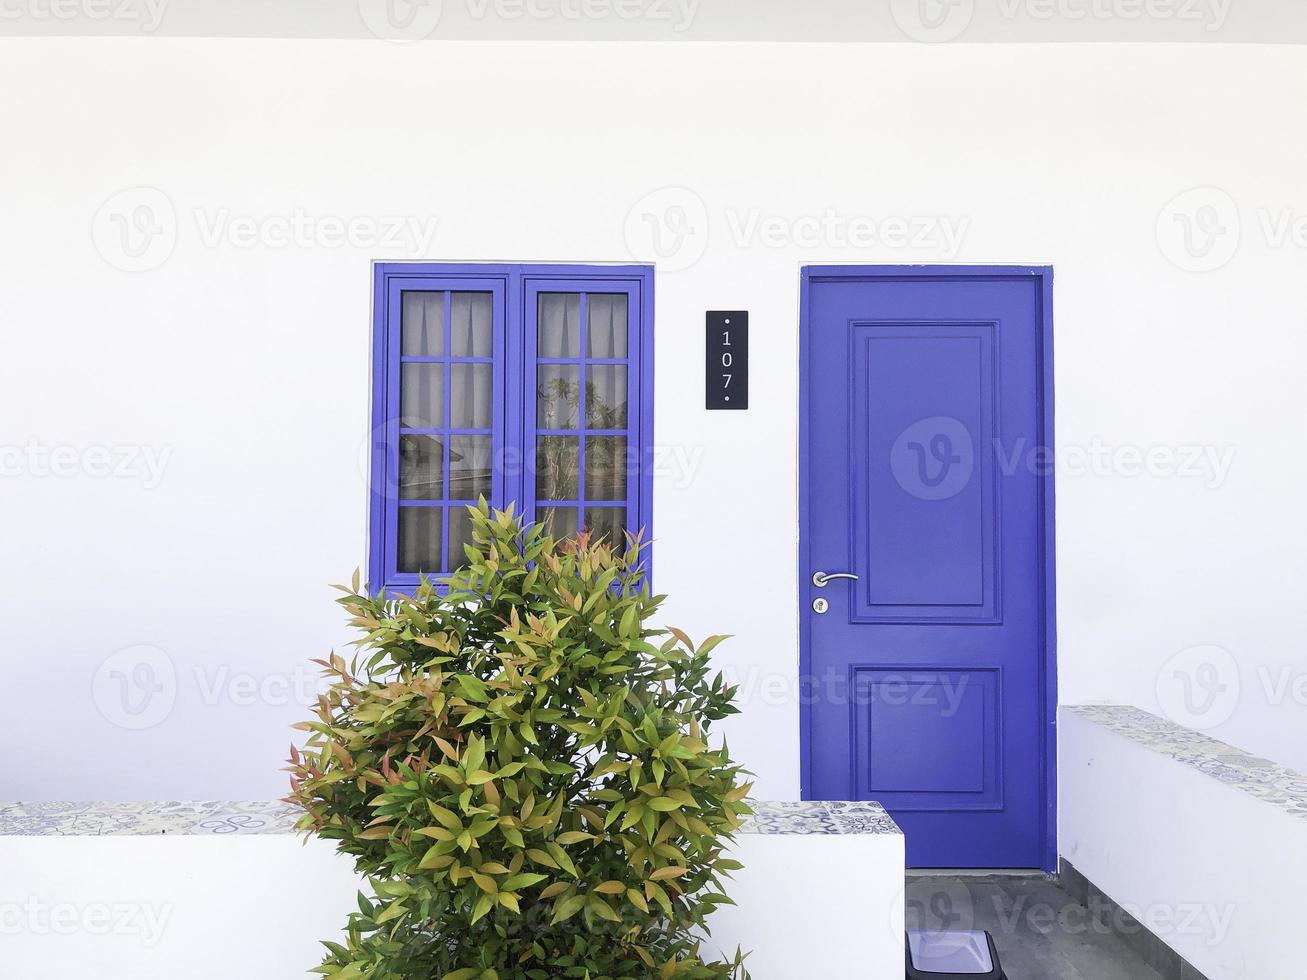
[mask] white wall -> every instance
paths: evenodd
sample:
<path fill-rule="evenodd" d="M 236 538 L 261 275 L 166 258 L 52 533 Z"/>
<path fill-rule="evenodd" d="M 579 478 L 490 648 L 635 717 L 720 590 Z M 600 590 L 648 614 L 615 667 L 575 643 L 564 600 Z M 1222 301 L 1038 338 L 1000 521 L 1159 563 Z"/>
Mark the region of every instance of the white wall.
<path fill-rule="evenodd" d="M 1065 710 L 1060 715 L 1061 803 L 1059 826 L 1059 851 L 1087 878 L 1211 980 L 1252 980 L 1302 975 L 1301 915 L 1303 907 L 1298 871 L 1307 859 L 1307 838 L 1300 818 Z"/>
<path fill-rule="evenodd" d="M 1200 446 L 1236 455 L 1225 478 L 1061 475 L 1058 526 L 1062 699 L 1154 702 L 1158 674 L 1178 650 L 1210 642 L 1232 651 L 1244 689 L 1219 737 L 1307 769 L 1301 703 L 1268 710 L 1257 667 L 1307 674 L 1300 609 L 1307 577 L 1302 506 L 1303 241 L 1270 245 L 1257 212 L 1307 214 L 1307 132 L 1297 122 L 1307 88 L 1307 51 L 1285 47 L 1194 46 L 400 45 L 381 43 L 154 39 L 0 40 L 0 379 L 4 530 L 0 798 L 265 798 L 280 795 L 301 664 L 347 638 L 326 586 L 364 562 L 370 277 L 372 259 L 626 260 L 648 256 L 642 213 L 681 205 L 694 231 L 661 260 L 657 286 L 657 440 L 665 454 L 655 500 L 658 587 L 671 593 L 666 619 L 696 634 L 733 633 L 720 658 L 744 677 L 748 706 L 730 728 L 732 749 L 756 771 L 760 797 L 797 796 L 795 489 L 798 267 L 811 262 L 1054 262 L 1057 270 L 1057 436 L 1064 448 Z M 705 308 L 749 308 L 753 327 L 753 406 L 746 414 L 702 411 L 702 321 Z M 1244 222 L 1238 254 L 1212 273 L 1178 269 L 1172 214 L 1158 215 L 1176 194 L 1208 184 L 1225 189 Z M 438 218 L 434 239 L 419 248 L 319 239 L 304 248 L 241 239 L 241 221 L 292 216 L 299 208 L 312 219 Z M 156 236 L 135 273 L 112 224 L 147 203 L 176 238 Z M 145 470 L 105 477 L 92 446 L 169 455 L 157 482 Z M 892 243 L 851 247 L 833 226 L 870 218 Z M 926 245 L 893 244 L 894 218 L 935 223 Z M 142 714 L 125 713 L 115 672 L 136 692 L 159 689 Z M 1196 215 L 1209 203 L 1228 227 L 1230 199 L 1202 193 L 1179 201 Z M 965 234 L 949 248 L 938 221 Z"/>
<path fill-rule="evenodd" d="M 271 980 L 301 975 L 321 959 L 320 939 L 341 939 L 359 887 L 351 859 L 336 852 L 331 842 L 316 839 L 304 842 L 290 835 L 0 838 L 0 941 L 7 976 L 44 980 L 89 976 L 102 980 L 225 980 L 230 977 Z M 729 887 L 737 906 L 723 906 L 708 920 L 713 934 L 705 945 L 704 956 L 733 956 L 737 947 L 749 952 L 748 967 L 758 980 L 785 980 L 811 973 L 830 977 L 888 976 L 903 963 L 903 837 L 897 834 L 796 836 L 741 834 L 731 852 L 746 865 Z"/>

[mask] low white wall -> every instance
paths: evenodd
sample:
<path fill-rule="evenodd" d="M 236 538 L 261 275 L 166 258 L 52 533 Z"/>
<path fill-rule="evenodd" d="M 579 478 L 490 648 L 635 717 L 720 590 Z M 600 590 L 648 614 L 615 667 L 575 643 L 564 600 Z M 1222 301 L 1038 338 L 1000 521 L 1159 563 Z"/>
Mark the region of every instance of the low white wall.
<path fill-rule="evenodd" d="M 320 960 L 319 940 L 339 938 L 359 887 L 350 862 L 325 842 L 288 836 L 0 837 L 0 976 L 36 980 L 90 977 L 100 980 L 279 980 L 303 975 Z M 903 845 L 901 836 L 792 836 L 742 835 L 735 852 L 745 866 L 729 891 L 739 904 L 713 916 L 713 942 L 725 950 L 752 949 L 748 964 L 755 980 L 795 980 L 802 977 L 894 977 L 901 968 Z"/>
<path fill-rule="evenodd" d="M 712 945 L 728 957 L 739 947 L 751 952 L 746 962 L 754 980 L 796 980 L 826 978 L 878 980 L 900 976 L 904 968 L 904 837 L 888 835 L 740 835 L 734 852 L 744 865 L 727 889 L 738 905 L 721 907 L 710 920 Z"/>
<path fill-rule="evenodd" d="M 290 836 L 228 836 L 0 837 L 0 976 L 37 980 L 70 980 L 76 976 L 110 980 L 277 980 L 303 976 L 321 960 L 320 940 L 338 938 L 355 903 L 358 884 L 349 860 L 339 857 L 329 843 Z"/>
<path fill-rule="evenodd" d="M 1282 980 L 1303 975 L 1302 918 L 1306 906 L 1301 887 L 1302 868 L 1307 867 L 1307 822 L 1063 708 L 1059 715 L 1060 791 L 1059 850 L 1077 869 L 1211 980 Z"/>

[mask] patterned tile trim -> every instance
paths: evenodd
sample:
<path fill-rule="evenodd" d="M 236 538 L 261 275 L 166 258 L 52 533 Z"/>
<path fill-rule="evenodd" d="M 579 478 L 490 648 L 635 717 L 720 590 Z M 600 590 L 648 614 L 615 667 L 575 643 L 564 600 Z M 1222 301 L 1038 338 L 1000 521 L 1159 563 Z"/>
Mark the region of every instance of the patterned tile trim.
<path fill-rule="evenodd" d="M 758 834 L 823 835 L 901 835 L 901 830 L 879 803 L 855 801 L 821 801 L 817 802 L 753 802 L 754 815 L 746 821 L 740 832 Z"/>
<path fill-rule="evenodd" d="M 44 836 L 293 834 L 299 810 L 281 802 L 216 802 L 57 802 L 0 803 L 0 836 Z M 877 802 L 755 802 L 755 813 L 742 828 L 742 833 L 839 835 L 846 834 L 901 834 L 899 828 Z"/>
<path fill-rule="evenodd" d="M 0 803 L 0 836 L 42 836 L 171 835 L 292 834 L 299 810 L 281 802 L 98 802 L 52 802 Z"/>
<path fill-rule="evenodd" d="M 1186 728 L 1133 706 L 1096 704 L 1091 705 L 1063 706 L 1066 710 L 1134 742 L 1197 770 L 1218 781 L 1247 793 L 1296 817 L 1307 820 L 1307 775 L 1256 756 L 1197 731 Z"/>

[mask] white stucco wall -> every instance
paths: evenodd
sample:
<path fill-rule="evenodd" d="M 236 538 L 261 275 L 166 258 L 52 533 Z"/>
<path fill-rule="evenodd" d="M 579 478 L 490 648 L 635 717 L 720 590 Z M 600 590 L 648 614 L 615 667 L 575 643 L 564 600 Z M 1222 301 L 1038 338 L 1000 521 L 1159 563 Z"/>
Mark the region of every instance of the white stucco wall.
<path fill-rule="evenodd" d="M 1062 699 L 1157 703 L 1158 677 L 1174 711 L 1187 712 L 1177 671 L 1221 688 L 1200 719 L 1226 740 L 1305 769 L 1302 598 L 1305 588 L 1302 409 L 1307 196 L 1307 50 L 1275 46 L 401 45 L 375 41 L 0 40 L 0 399 L 0 510 L 4 515 L 0 798 L 271 798 L 284 788 L 280 766 L 312 674 L 301 665 L 348 638 L 326 587 L 365 561 L 370 261 L 405 258 L 612 261 L 657 257 L 657 573 L 670 621 L 694 634 L 733 633 L 720 658 L 743 679 L 747 710 L 729 727 L 733 751 L 757 772 L 761 798 L 794 798 L 799 790 L 795 588 L 798 268 L 815 262 L 1050 262 L 1056 265 L 1057 437 L 1067 456 L 1059 482 L 1059 617 Z M 752 407 L 746 414 L 702 411 L 703 311 L 746 307 L 752 313 Z M 137 259 L 122 250 L 119 224 L 152 204 L 163 231 Z M 682 247 L 651 255 L 645 213 L 673 220 L 684 209 Z M 359 225 L 342 245 L 339 222 L 401 220 L 395 239 Z M 1217 237 L 1185 252 L 1176 213 Z M 159 689 L 139 715 L 124 708 L 117 672 L 134 692 Z M 298 219 L 303 243 L 285 245 L 284 220 Z M 1182 654 L 1196 644 L 1217 644 L 1229 653 Z M 1132 475 L 1146 452 L 1157 475 Z"/>
<path fill-rule="evenodd" d="M 182 835 L 166 836 L 0 837 L 0 933 L 6 976 L 45 980 L 92 976 L 99 980 L 225 980 L 230 977 L 273 980 L 302 975 L 322 958 L 321 939 L 340 939 L 360 887 L 351 860 L 320 839 L 304 841 L 289 835 Z M 730 893 L 736 905 L 722 907 L 710 917 L 704 957 L 730 959 L 742 948 L 757 980 L 787 980 L 804 975 L 888 977 L 903 964 L 903 838 L 897 834 L 821 835 L 740 834 L 731 854 L 746 866 L 732 877 Z"/>
<path fill-rule="evenodd" d="M 1299 924 L 1303 904 L 1296 871 L 1307 857 L 1302 819 L 1238 786 L 1222 782 L 1197 767 L 1185 764 L 1065 710 L 1059 714 L 1062 800 L 1059 822 L 1060 853 L 1115 902 L 1211 980 L 1294 977 L 1302 974 L 1302 947 Z"/>

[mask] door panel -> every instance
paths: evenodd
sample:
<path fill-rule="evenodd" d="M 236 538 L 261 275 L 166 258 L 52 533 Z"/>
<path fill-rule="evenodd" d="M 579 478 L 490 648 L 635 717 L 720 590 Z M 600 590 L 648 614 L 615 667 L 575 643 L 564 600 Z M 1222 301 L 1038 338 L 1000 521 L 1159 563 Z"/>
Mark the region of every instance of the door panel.
<path fill-rule="evenodd" d="M 813 693 L 806 711 L 805 794 L 813 799 L 874 799 L 883 803 L 905 830 L 911 867 L 1040 867 L 1046 860 L 1047 667 L 1045 489 L 1039 469 L 1025 464 L 1044 445 L 1044 320 L 1047 270 L 910 270 L 849 270 L 809 276 L 805 293 L 803 535 L 801 590 L 805 662 Z M 813 572 L 845 572 L 857 577 L 814 584 Z M 827 600 L 826 612 L 813 612 L 814 599 Z"/>

